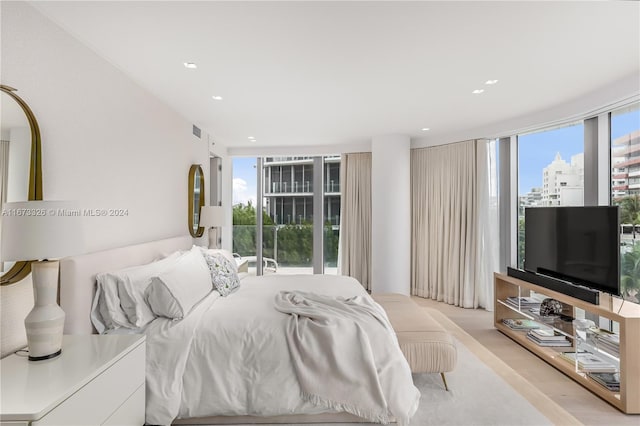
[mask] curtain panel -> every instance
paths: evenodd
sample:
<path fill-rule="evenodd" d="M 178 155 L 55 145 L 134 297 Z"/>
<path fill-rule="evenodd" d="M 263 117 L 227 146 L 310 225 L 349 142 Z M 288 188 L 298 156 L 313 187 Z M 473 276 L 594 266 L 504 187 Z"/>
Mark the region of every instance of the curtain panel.
<path fill-rule="evenodd" d="M 493 254 L 497 249 L 497 215 L 490 212 L 490 187 L 491 165 L 487 141 L 468 141 L 449 145 L 411 150 L 411 201 L 412 221 L 411 288 L 412 294 L 467 308 L 484 307 L 492 310 L 492 275 L 497 257 Z M 493 220 L 496 227 L 492 230 Z"/>
<path fill-rule="evenodd" d="M 340 180 L 342 188 L 341 202 L 338 267 L 338 273 L 356 278 L 365 287 L 367 291 L 371 291 L 371 182 L 372 153 L 351 153 L 342 155 L 341 162 L 341 176 Z"/>

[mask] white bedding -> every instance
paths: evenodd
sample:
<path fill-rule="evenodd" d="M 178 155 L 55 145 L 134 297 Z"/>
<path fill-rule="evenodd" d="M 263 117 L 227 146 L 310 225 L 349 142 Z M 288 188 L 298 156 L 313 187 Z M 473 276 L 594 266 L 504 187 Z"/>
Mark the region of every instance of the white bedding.
<path fill-rule="evenodd" d="M 250 415 L 271 416 L 289 414 L 314 414 L 327 411 L 303 401 L 289 353 L 285 333 L 288 316 L 274 309 L 274 298 L 277 292 L 298 290 L 330 296 L 367 296 L 362 286 L 354 279 L 342 276 L 297 275 L 271 275 L 262 277 L 246 277 L 236 292 L 224 298 L 213 292 L 200 303 L 181 322 L 158 318 L 146 327 L 147 343 L 147 398 L 146 421 L 151 424 L 170 424 L 173 419 L 225 415 Z"/>
<path fill-rule="evenodd" d="M 278 311 L 289 314 L 287 336 L 289 350 L 303 398 L 320 406 L 342 410 L 373 422 L 388 424 L 394 416 L 400 426 L 406 426 L 417 409 L 420 397 L 420 393 L 413 383 L 410 369 L 398 345 L 394 331 L 383 308 L 367 295 L 348 298 L 319 295 L 315 293 L 296 291 L 283 291 L 276 295 L 275 306 Z"/>

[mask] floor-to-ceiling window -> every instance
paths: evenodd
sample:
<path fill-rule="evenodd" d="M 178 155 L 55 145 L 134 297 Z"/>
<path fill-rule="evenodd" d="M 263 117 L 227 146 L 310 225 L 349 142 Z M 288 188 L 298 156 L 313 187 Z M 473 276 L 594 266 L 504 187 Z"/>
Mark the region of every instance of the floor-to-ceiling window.
<path fill-rule="evenodd" d="M 635 303 L 640 303 L 640 104 L 636 104 L 612 112 L 610 124 L 611 156 L 611 201 L 613 205 L 618 205 L 620 209 L 620 223 L 621 227 L 620 244 L 621 255 L 620 260 L 621 271 L 620 282 L 621 291 L 624 298 Z"/>
<path fill-rule="evenodd" d="M 233 252 L 238 254 L 243 257 L 251 257 L 256 256 L 256 212 L 257 196 L 256 173 L 256 158 L 234 158 L 233 163 L 233 239 L 232 248 Z"/>
<path fill-rule="evenodd" d="M 592 117 L 585 117 L 585 121 L 557 128 L 517 136 L 517 160 L 511 167 L 517 167 L 517 206 L 516 251 L 517 267 L 523 268 L 524 254 L 524 209 L 528 207 L 576 205 L 583 205 L 588 194 L 591 203 L 606 203 L 606 191 L 604 199 L 599 195 L 603 188 L 610 187 L 610 204 L 620 206 L 620 291 L 626 300 L 640 304 L 640 103 L 635 103 L 613 110 L 605 110 Z M 590 143 L 592 158 L 585 164 L 584 155 L 586 143 Z M 592 177 L 589 193 L 585 194 L 585 174 Z M 503 179 L 509 177 L 508 170 L 501 170 Z M 590 125 L 585 132 L 586 121 Z M 605 173 L 608 166 L 611 173 Z M 601 128 L 610 129 L 603 132 Z"/>
<path fill-rule="evenodd" d="M 291 273 L 313 273 L 313 225 L 314 221 L 313 206 L 314 197 L 313 176 L 313 157 L 265 157 L 262 162 L 263 177 L 265 221 L 263 227 L 263 243 L 266 272 Z"/>
<path fill-rule="evenodd" d="M 525 208 L 548 206 L 579 206 L 584 204 L 584 127 L 582 122 L 571 125 L 533 133 L 518 135 L 518 227 L 517 234 L 518 267 L 523 269 L 524 255 L 524 214 Z"/>
<path fill-rule="evenodd" d="M 262 257 L 263 273 L 337 273 L 337 258 L 340 210 L 340 156 L 333 155 L 324 157 L 265 157 L 256 159 L 234 158 L 234 251 L 241 256 L 250 258 L 250 271 L 259 273 L 257 261 Z M 262 236 L 256 225 L 256 208 L 262 204 Z M 256 247 L 262 247 L 261 256 Z M 262 183 L 257 183 L 259 177 Z"/>

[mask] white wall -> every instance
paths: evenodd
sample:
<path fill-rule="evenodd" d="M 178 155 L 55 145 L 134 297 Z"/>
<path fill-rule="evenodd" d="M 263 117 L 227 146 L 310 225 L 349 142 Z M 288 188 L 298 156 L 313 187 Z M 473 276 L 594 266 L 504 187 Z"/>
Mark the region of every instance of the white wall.
<path fill-rule="evenodd" d="M 229 154 L 229 149 L 217 141 L 210 135 L 209 150 L 211 156 L 216 156 L 221 158 L 222 174 L 221 172 L 222 190 L 222 206 L 225 211 L 225 224 L 222 228 L 222 248 L 232 251 L 233 225 L 233 209 L 232 204 L 233 188 L 232 179 L 233 181 L 232 158 Z"/>
<path fill-rule="evenodd" d="M 47 19 L 29 5 L 21 2 L 2 2 L 1 76 L 2 83 L 18 89 L 18 93 L 31 107 L 39 123 L 42 135 L 43 169 L 43 190 L 45 199 L 78 199 L 86 209 L 126 209 L 127 215 L 123 217 L 84 217 L 87 238 L 87 252 L 187 233 L 187 188 L 189 166 L 195 163 L 201 164 L 208 182 L 209 152 L 206 139 L 198 139 L 192 135 L 192 123 L 143 89 L 115 67 Z"/>
<path fill-rule="evenodd" d="M 16 127 L 8 130 L 9 136 L 9 153 L 8 170 L 7 177 L 8 181 L 7 188 L 7 202 L 26 200 L 28 196 L 29 185 L 31 141 L 31 133 L 30 128 L 20 127 Z"/>
<path fill-rule="evenodd" d="M 386 135 L 372 138 L 372 289 L 372 293 L 389 292 L 410 294 L 410 190 L 410 137 L 403 135 Z"/>

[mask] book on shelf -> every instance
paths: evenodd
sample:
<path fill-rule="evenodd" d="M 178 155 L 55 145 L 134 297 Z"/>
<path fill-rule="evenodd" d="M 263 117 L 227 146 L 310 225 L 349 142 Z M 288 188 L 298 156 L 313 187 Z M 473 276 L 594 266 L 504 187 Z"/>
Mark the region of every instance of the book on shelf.
<path fill-rule="evenodd" d="M 532 330 L 527 333 L 527 338 L 535 343 L 540 346 L 557 347 L 568 347 L 572 346 L 572 342 L 564 336 L 560 335 L 561 339 L 550 339 L 540 338 L 532 332 L 535 330 Z"/>
<path fill-rule="evenodd" d="M 517 330 L 527 330 L 540 328 L 541 326 L 540 324 L 532 320 L 528 319 L 516 319 L 506 318 L 502 320 L 505 325 L 512 329 Z"/>
<path fill-rule="evenodd" d="M 559 356 L 563 359 L 572 364 L 576 364 L 576 355 L 578 367 L 582 370 L 590 372 L 607 372 L 614 373 L 618 370 L 615 365 L 609 362 L 603 360 L 591 353 L 586 351 L 585 351 L 576 353 L 577 352 L 562 352 Z"/>
<path fill-rule="evenodd" d="M 566 336 L 551 328 L 546 327 L 544 328 L 534 329 L 530 332 L 536 337 L 540 338 L 542 340 L 566 340 Z"/>
<path fill-rule="evenodd" d="M 603 372 L 589 372 L 587 377 L 589 377 L 601 385 L 612 391 L 620 391 L 620 378 L 619 373 Z"/>
<path fill-rule="evenodd" d="M 587 341 L 591 344 L 595 346 L 599 349 L 615 357 L 619 357 L 620 353 L 620 348 L 619 335 L 609 331 L 600 329 L 589 329 L 587 336 Z"/>
<path fill-rule="evenodd" d="M 532 297 L 520 297 L 512 296 L 506 298 L 506 303 L 514 307 L 519 308 L 528 308 L 537 307 L 539 308 L 541 301 L 536 299 Z"/>

